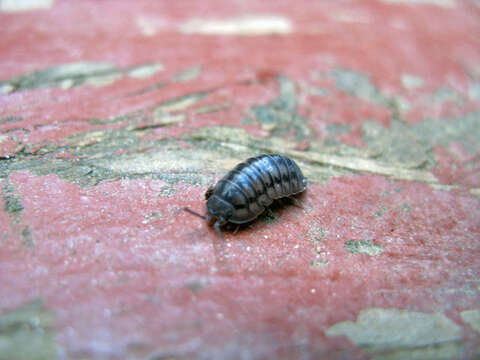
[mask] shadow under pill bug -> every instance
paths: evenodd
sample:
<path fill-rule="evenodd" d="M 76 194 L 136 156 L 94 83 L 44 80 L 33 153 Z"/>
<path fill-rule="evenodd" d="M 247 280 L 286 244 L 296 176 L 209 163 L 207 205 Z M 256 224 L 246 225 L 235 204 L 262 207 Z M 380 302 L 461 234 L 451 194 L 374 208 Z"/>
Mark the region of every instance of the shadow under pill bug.
<path fill-rule="evenodd" d="M 224 238 L 220 227 L 228 223 L 243 224 L 251 221 L 258 217 L 275 200 L 291 196 L 303 192 L 307 186 L 307 180 L 296 163 L 287 157 L 276 154 L 271 155 L 262 155 L 250 158 L 239 164 L 219 181 L 215 186 L 208 189 L 205 195 L 207 200 L 207 215 L 202 215 L 188 208 L 183 209 L 204 219 L 213 226 L 220 237 Z"/>

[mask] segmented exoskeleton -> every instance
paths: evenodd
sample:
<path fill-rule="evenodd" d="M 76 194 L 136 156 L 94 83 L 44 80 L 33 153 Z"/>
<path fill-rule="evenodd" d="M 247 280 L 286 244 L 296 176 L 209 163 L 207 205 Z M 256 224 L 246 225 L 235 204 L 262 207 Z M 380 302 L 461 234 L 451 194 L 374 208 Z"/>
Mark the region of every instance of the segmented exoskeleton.
<path fill-rule="evenodd" d="M 261 214 L 274 200 L 294 195 L 304 191 L 307 185 L 307 180 L 295 162 L 284 156 L 276 154 L 274 155 L 261 155 L 257 157 L 250 158 L 244 162 L 239 164 L 224 177 L 213 187 L 206 191 L 207 207 L 207 216 L 201 215 L 187 208 L 185 210 L 205 219 L 210 223 L 214 220 L 214 227 L 217 233 L 223 238 L 219 227 L 229 222 L 235 224 L 242 224 L 253 220 Z"/>

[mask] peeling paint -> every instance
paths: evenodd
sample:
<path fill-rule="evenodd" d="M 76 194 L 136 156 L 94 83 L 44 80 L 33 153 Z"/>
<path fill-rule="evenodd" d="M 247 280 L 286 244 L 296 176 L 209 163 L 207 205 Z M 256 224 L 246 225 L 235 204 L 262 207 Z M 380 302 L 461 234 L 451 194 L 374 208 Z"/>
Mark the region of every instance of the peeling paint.
<path fill-rule="evenodd" d="M 233 35 L 252 36 L 276 34 L 290 34 L 293 30 L 293 25 L 289 19 L 281 16 L 271 15 L 250 15 L 241 17 L 222 19 L 214 19 L 210 20 L 202 19 L 192 19 L 187 21 L 180 26 L 179 30 L 184 33 L 191 34 L 214 35 Z"/>
<path fill-rule="evenodd" d="M 2 187 L 2 192 L 4 204 L 4 210 L 9 213 L 13 215 L 18 216 L 22 212 L 24 208 L 21 202 L 21 199 L 16 195 L 16 191 L 14 187 L 8 182 Z"/>
<path fill-rule="evenodd" d="M 57 349 L 55 341 L 55 335 L 52 330 L 53 320 L 53 315 L 45 308 L 40 300 L 36 300 L 31 303 L 20 308 L 5 312 L 0 315 L 0 360 L 52 360 L 57 358 Z"/>
<path fill-rule="evenodd" d="M 376 103 L 384 104 L 388 101 L 374 85 L 370 82 L 370 77 L 366 74 L 348 69 L 339 68 L 332 70 L 331 75 L 335 81 L 335 86 L 339 89 L 347 93 L 352 96 L 357 97 L 366 101 L 370 101 Z"/>
<path fill-rule="evenodd" d="M 178 82 L 186 82 L 191 81 L 195 79 L 201 74 L 201 70 L 202 70 L 200 66 L 196 66 L 189 68 L 182 71 L 178 73 L 173 76 L 173 81 Z"/>
<path fill-rule="evenodd" d="M 362 310 L 359 314 L 356 322 L 346 321 L 335 324 L 326 330 L 327 336 L 333 336 L 344 335 L 357 346 L 361 346 L 366 350 L 374 353 L 379 352 L 394 351 L 393 353 L 382 353 L 382 356 L 394 356 L 395 351 L 413 351 L 423 350 L 428 346 L 428 351 L 434 351 L 434 355 L 438 356 L 442 353 L 433 350 L 440 349 L 442 344 L 451 344 L 456 356 L 460 355 L 461 347 L 456 342 L 462 339 L 462 328 L 442 314 L 431 314 L 394 309 L 371 308 Z"/>
<path fill-rule="evenodd" d="M 35 71 L 29 74 L 10 79 L 0 85 L 8 84 L 14 87 L 16 91 L 46 87 L 59 87 L 68 88 L 84 84 L 90 78 L 96 78 L 97 81 L 103 77 L 109 77 L 117 71 L 113 64 L 106 63 L 78 62 L 76 63 L 64 64 L 50 67 L 44 70 Z"/>
<path fill-rule="evenodd" d="M 413 5 L 417 4 L 434 5 L 442 7 L 450 8 L 456 6 L 455 1 L 453 0 L 380 0 L 386 3 L 398 4 Z"/>
<path fill-rule="evenodd" d="M 480 101 L 480 82 L 476 82 L 471 84 L 470 84 L 468 92 L 469 98 L 474 101 Z"/>
<path fill-rule="evenodd" d="M 469 152 L 476 153 L 480 151 L 480 113 L 469 113 L 451 120 L 433 119 L 427 119 L 415 125 L 409 125 L 401 121 L 394 120 L 388 129 L 373 121 L 367 121 L 363 123 L 363 139 L 368 145 L 371 152 L 379 154 L 376 159 L 383 162 L 408 168 L 432 168 L 435 164 L 435 159 L 431 153 L 434 147 L 440 145 L 446 146 L 457 141 L 462 143 Z"/>
<path fill-rule="evenodd" d="M 189 107 L 193 105 L 205 97 L 207 95 L 201 92 L 199 93 L 193 93 L 169 100 L 158 105 L 153 109 L 154 117 L 156 113 L 160 113 L 184 110 Z"/>
<path fill-rule="evenodd" d="M 125 69 L 119 68 L 110 63 L 81 62 L 76 63 L 62 64 L 50 67 L 46 69 L 35 71 L 31 73 L 0 82 L 0 88 L 3 92 L 10 93 L 14 91 L 19 91 L 47 87 L 56 87 L 66 89 L 83 85 L 88 85 L 100 87 L 108 85 L 122 78 L 124 74 L 138 78 L 144 78 L 153 75 L 164 67 L 160 64 L 148 64 L 130 67 Z"/>
<path fill-rule="evenodd" d="M 382 354 L 378 354 L 372 357 L 372 360 L 406 360 L 404 359 L 413 360 L 449 360 L 461 357 L 462 350 L 458 343 L 443 343 L 443 344 L 427 346 L 422 348 L 408 349 L 399 349 L 390 351 Z"/>
<path fill-rule="evenodd" d="M 135 23 L 140 30 L 143 35 L 149 37 L 156 35 L 159 31 L 165 25 L 163 21 L 160 19 L 150 17 L 142 16 L 137 16 L 135 19 Z"/>
<path fill-rule="evenodd" d="M 146 64 L 139 66 L 135 67 L 128 71 L 128 74 L 130 77 L 143 79 L 152 76 L 161 71 L 165 69 L 164 68 L 162 64 Z"/>
<path fill-rule="evenodd" d="M 278 97 L 271 102 L 264 105 L 257 106 L 252 109 L 255 116 L 262 128 L 270 133 L 272 137 L 288 137 L 293 133 L 294 140 L 298 142 L 302 141 L 313 136 L 313 132 L 307 124 L 307 119 L 297 114 L 297 107 L 298 97 L 295 83 L 284 77 L 277 77 L 280 88 L 280 93 Z"/>
<path fill-rule="evenodd" d="M 402 74 L 401 81 L 404 88 L 409 89 L 415 89 L 420 87 L 424 84 L 424 80 L 420 77 L 414 75 L 408 74 Z"/>
<path fill-rule="evenodd" d="M 54 4 L 54 0 L 0 0 L 0 12 L 14 13 L 35 10 L 46 9 L 50 8 Z"/>
<path fill-rule="evenodd" d="M 460 314 L 462 321 L 468 324 L 476 331 L 480 333 L 480 310 L 478 309 L 474 309 L 470 310 L 462 311 Z"/>

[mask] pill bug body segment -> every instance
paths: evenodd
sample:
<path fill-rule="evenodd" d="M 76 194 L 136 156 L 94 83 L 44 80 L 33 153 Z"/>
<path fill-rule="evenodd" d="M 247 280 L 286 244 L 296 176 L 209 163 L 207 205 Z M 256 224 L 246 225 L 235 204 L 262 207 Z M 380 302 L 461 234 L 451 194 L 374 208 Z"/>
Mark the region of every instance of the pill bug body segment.
<path fill-rule="evenodd" d="M 215 228 L 221 237 L 219 227 L 229 222 L 236 224 L 242 224 L 251 221 L 257 217 L 276 199 L 287 197 L 303 192 L 306 188 L 308 182 L 294 161 L 281 155 L 263 155 L 251 158 L 239 164 L 217 183 L 213 189 L 209 189 L 206 194 L 207 202 L 207 220 L 215 219 Z"/>

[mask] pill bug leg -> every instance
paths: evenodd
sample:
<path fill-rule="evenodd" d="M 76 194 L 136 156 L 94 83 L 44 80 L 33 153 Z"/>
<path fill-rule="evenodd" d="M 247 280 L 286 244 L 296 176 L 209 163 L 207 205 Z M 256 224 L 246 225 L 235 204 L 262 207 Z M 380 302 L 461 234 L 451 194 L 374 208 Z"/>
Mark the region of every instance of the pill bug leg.
<path fill-rule="evenodd" d="M 299 201 L 295 198 L 291 196 L 286 198 L 289 199 L 291 201 L 292 205 L 296 207 L 301 209 L 305 209 L 302 205 L 300 201 Z"/>
<path fill-rule="evenodd" d="M 184 207 L 183 210 L 191 214 L 201 218 L 205 220 L 209 223 L 211 223 L 212 217 L 210 216 L 206 216 L 198 213 L 192 210 L 187 207 Z M 214 224 L 214 228 L 216 232 L 221 238 L 223 240 L 225 240 L 225 238 L 223 234 L 220 229 L 221 223 L 220 221 L 216 221 Z"/>
<path fill-rule="evenodd" d="M 225 238 L 223 234 L 220 229 L 220 222 L 218 221 L 217 220 L 214 224 L 214 228 L 215 230 L 222 240 L 225 240 Z"/>

